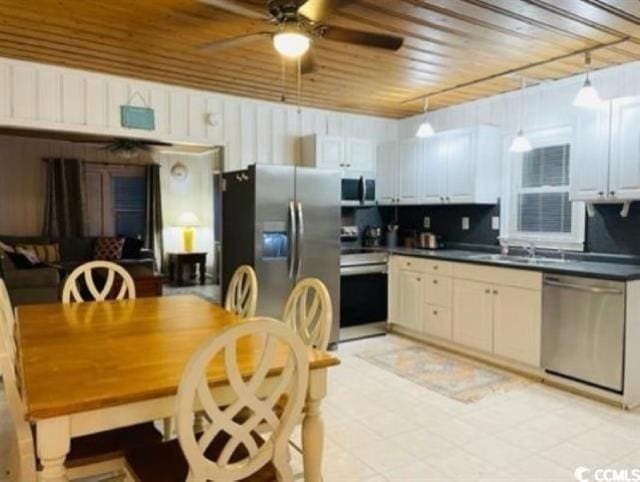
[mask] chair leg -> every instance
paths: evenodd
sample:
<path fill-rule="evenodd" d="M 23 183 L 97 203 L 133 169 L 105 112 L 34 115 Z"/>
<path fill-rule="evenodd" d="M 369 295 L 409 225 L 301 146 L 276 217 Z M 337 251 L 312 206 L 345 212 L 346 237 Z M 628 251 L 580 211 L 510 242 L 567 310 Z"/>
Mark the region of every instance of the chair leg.
<path fill-rule="evenodd" d="M 173 417 L 168 417 L 163 419 L 163 431 L 164 441 L 167 441 L 171 439 L 173 434 Z"/>

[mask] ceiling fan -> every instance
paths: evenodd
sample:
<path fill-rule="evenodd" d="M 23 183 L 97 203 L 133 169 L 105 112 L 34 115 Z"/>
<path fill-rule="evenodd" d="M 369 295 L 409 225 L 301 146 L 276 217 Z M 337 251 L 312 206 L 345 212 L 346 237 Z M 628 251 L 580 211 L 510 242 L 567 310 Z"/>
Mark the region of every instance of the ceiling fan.
<path fill-rule="evenodd" d="M 404 39 L 398 36 L 357 30 L 331 25 L 324 23 L 333 11 L 354 2 L 354 0 L 268 0 L 267 5 L 267 12 L 262 12 L 234 0 L 198 0 L 201 2 L 223 10 L 253 19 L 261 20 L 276 26 L 275 30 L 259 31 L 207 43 L 200 46 L 201 51 L 214 52 L 247 44 L 260 39 L 271 38 L 276 51 L 285 57 L 292 59 L 301 59 L 301 70 L 303 74 L 313 72 L 315 68 L 314 62 L 309 50 L 313 41 L 323 39 L 392 51 L 396 51 L 402 46 Z"/>

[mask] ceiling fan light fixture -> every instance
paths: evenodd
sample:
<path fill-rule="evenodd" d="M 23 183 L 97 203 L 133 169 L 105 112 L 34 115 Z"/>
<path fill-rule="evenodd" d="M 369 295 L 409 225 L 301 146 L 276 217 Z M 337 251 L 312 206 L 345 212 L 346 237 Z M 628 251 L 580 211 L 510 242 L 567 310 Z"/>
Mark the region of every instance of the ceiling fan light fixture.
<path fill-rule="evenodd" d="M 517 136 L 513 140 L 511 146 L 509 147 L 510 152 L 521 153 L 528 152 L 532 150 L 532 146 L 529 140 L 524 134 L 522 129 L 518 131 Z"/>
<path fill-rule="evenodd" d="M 289 28 L 285 27 L 281 32 L 276 33 L 273 37 L 273 44 L 276 51 L 285 57 L 292 59 L 296 59 L 302 56 L 309 50 L 311 43 L 310 37 L 301 32 L 296 28 Z"/>

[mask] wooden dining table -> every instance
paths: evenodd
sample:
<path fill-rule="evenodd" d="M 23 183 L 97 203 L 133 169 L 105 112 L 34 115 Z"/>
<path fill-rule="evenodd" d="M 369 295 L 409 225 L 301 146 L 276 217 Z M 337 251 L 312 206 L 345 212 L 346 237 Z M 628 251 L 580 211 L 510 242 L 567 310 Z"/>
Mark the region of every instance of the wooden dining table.
<path fill-rule="evenodd" d="M 22 390 L 27 409 L 27 418 L 36 428 L 37 452 L 42 468 L 39 474 L 39 481 L 67 481 L 65 462 L 72 438 L 175 416 L 177 389 L 186 364 L 196 349 L 208 336 L 243 320 L 218 306 L 194 295 L 174 296 L 115 301 L 20 306 L 17 310 L 17 330 L 21 362 Z M 309 382 L 302 425 L 303 459 L 306 482 L 317 482 L 321 480 L 324 431 L 320 404 L 326 393 L 328 368 L 340 364 L 339 359 L 332 354 L 309 348 Z M 213 362 L 207 373 L 214 399 L 222 405 L 233 401 L 223 368 Z M 249 376 L 260 359 L 262 343 L 250 340 L 238 345 L 238 362 L 241 372 Z M 283 346 L 282 357 L 274 356 L 273 374 L 284 367 L 286 356 Z"/>

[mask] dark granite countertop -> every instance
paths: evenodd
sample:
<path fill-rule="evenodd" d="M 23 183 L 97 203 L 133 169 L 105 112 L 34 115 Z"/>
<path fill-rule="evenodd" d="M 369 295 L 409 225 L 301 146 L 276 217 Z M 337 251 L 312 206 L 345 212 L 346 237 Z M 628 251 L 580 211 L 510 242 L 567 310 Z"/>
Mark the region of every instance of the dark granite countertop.
<path fill-rule="evenodd" d="M 461 262 L 504 267 L 567 275 L 624 281 L 640 280 L 640 264 L 630 264 L 615 262 L 587 261 L 568 259 L 564 262 L 554 261 L 544 261 L 546 258 L 538 258 L 538 262 L 532 263 L 515 255 L 507 259 L 490 259 L 489 256 L 499 256 L 495 253 L 490 253 L 479 251 L 456 249 L 429 250 L 399 247 L 387 250 L 390 254 L 418 257 L 456 262 Z"/>

